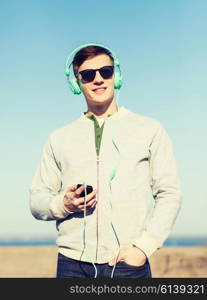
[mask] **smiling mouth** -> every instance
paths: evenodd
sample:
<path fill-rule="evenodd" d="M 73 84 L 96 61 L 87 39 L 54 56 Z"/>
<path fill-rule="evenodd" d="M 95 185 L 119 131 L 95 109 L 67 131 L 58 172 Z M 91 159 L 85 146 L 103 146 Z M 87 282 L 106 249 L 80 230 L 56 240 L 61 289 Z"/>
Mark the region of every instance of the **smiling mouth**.
<path fill-rule="evenodd" d="M 101 87 L 99 88 L 93 89 L 93 92 L 96 94 L 103 94 L 107 88 L 105 87 Z"/>

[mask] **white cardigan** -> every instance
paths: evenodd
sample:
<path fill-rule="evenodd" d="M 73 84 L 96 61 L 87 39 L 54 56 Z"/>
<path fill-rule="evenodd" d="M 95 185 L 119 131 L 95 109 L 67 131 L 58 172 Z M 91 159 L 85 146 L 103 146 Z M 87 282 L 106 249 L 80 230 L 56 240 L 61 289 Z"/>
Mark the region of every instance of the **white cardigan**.
<path fill-rule="evenodd" d="M 161 247 L 171 231 L 181 205 L 181 196 L 178 172 L 170 138 L 163 127 L 157 120 L 137 114 L 121 106 L 118 111 L 106 119 L 103 131 L 99 157 L 96 154 L 95 144 L 94 123 L 83 114 L 80 118 L 61 128 L 54 130 L 49 136 L 44 146 L 41 160 L 38 166 L 30 187 L 30 203 L 31 211 L 34 217 L 41 220 L 56 220 L 58 233 L 57 242 L 60 253 L 77 260 L 100 263 L 106 263 L 117 255 L 119 247 L 123 248 L 133 244 L 140 248 L 149 257 L 153 252 Z M 83 212 L 69 214 L 63 207 L 63 197 L 68 187 L 79 183 L 85 183 L 98 189 L 97 198 L 98 202 L 94 210 L 88 210 L 85 219 Z M 154 201 L 153 209 L 150 210 L 150 201 Z"/>

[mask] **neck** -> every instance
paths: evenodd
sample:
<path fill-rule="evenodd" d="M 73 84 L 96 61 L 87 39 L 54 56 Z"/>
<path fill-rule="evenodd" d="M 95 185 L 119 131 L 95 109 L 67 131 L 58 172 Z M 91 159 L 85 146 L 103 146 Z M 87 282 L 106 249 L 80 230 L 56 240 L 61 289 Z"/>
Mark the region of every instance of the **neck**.
<path fill-rule="evenodd" d="M 88 109 L 86 113 L 92 112 L 90 113 L 94 114 L 97 118 L 102 118 L 106 117 L 110 114 L 111 115 L 117 112 L 119 108 L 114 99 L 110 104 L 96 105 L 92 106 L 88 104 Z"/>

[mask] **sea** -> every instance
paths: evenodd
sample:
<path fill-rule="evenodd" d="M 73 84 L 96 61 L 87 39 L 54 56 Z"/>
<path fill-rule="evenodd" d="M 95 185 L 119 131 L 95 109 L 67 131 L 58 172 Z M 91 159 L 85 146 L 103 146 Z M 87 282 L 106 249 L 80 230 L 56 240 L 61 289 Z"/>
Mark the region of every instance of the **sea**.
<path fill-rule="evenodd" d="M 6 237 L 8 238 L 0 238 L 0 246 L 55 246 L 56 244 L 56 238 L 54 237 L 14 237 L 10 238 Z M 173 237 L 170 237 L 165 241 L 163 246 L 180 246 L 184 247 L 195 246 L 207 246 L 207 237 L 193 236 L 189 237 L 183 236 L 175 237 L 177 236 Z"/>

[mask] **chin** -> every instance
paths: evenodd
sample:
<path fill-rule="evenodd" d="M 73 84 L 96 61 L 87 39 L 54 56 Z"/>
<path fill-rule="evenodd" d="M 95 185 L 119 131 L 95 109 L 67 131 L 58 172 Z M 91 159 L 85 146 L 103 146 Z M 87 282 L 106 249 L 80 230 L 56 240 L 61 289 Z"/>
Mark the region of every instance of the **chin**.
<path fill-rule="evenodd" d="M 113 96 L 107 95 L 100 95 L 102 96 L 98 96 L 91 99 L 90 102 L 92 102 L 97 104 L 101 103 L 100 104 L 106 103 L 104 104 L 112 102 L 113 98 Z"/>
<path fill-rule="evenodd" d="M 111 99 L 106 98 L 108 99 L 105 98 L 103 99 L 94 99 L 89 102 L 91 102 L 96 105 L 101 105 L 106 104 L 104 105 L 109 104 L 112 102 Z"/>

